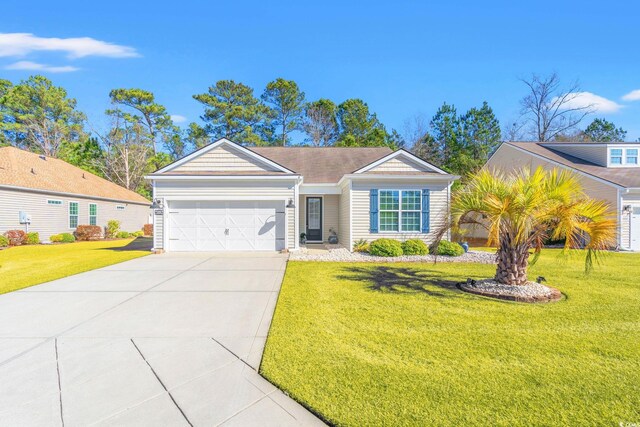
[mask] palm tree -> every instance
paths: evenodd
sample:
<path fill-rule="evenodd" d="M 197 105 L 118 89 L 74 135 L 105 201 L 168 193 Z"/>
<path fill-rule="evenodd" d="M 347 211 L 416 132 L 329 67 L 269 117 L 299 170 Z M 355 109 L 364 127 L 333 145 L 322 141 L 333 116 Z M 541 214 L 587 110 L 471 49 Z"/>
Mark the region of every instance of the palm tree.
<path fill-rule="evenodd" d="M 497 245 L 497 268 L 495 279 L 499 283 L 511 285 L 523 285 L 527 283 L 527 270 L 529 263 L 530 251 L 533 250 L 532 264 L 537 259 L 546 239 L 565 240 L 565 249 L 584 247 L 587 251 L 585 263 L 586 271 L 590 270 L 599 252 L 614 245 L 616 232 L 616 223 L 607 203 L 592 199 L 585 195 L 578 177 L 571 172 L 554 170 L 548 171 L 540 167 L 533 172 L 527 169 L 510 174 L 497 171 L 482 170 L 474 176 L 451 198 L 451 226 L 454 231 L 477 226 L 485 227 L 488 232 L 488 245 Z"/>

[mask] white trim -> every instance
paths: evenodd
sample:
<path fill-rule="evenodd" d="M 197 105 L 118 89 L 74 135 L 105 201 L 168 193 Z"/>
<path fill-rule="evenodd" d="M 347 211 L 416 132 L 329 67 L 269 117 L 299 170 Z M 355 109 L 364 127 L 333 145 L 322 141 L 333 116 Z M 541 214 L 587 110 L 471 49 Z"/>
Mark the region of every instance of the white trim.
<path fill-rule="evenodd" d="M 408 151 L 401 149 L 395 151 L 376 161 L 364 167 L 353 172 L 355 174 L 363 173 L 375 167 L 399 156 L 407 156 L 410 160 L 415 162 L 432 170 L 441 174 L 448 175 L 448 173 L 425 161 Z"/>
<path fill-rule="evenodd" d="M 591 174 L 577 169 L 570 166 L 559 163 L 544 156 L 528 151 L 524 149 L 511 144 L 507 142 L 505 142 L 495 151 L 491 157 L 487 162 L 487 165 L 492 157 L 496 155 L 499 150 L 506 144 L 510 147 L 527 154 L 545 161 L 575 172 L 581 175 L 586 176 L 597 181 L 614 187 L 618 189 L 624 189 L 625 187 L 603 179 Z"/>
<path fill-rule="evenodd" d="M 233 195 L 219 194 L 221 195 L 201 196 L 194 195 L 180 196 L 171 196 L 165 200 L 174 201 L 227 201 L 225 200 L 234 201 L 285 201 L 285 207 L 291 196 L 284 197 L 282 196 L 272 196 L 250 195 Z"/>
<path fill-rule="evenodd" d="M 422 190 L 418 189 L 406 189 L 384 188 L 378 188 L 378 234 L 429 234 L 422 232 Z M 380 207 L 381 201 L 381 191 L 397 191 L 399 194 L 398 205 L 398 210 L 385 210 L 384 212 L 398 212 L 398 230 L 381 230 L 380 224 L 381 218 L 380 212 L 382 212 Z M 414 191 L 419 193 L 420 199 L 420 210 L 409 210 L 405 212 L 419 212 L 419 227 L 417 231 L 416 230 L 406 231 L 402 230 L 402 213 L 404 212 L 402 209 L 402 192 Z"/>
<path fill-rule="evenodd" d="M 98 204 L 94 202 L 88 202 L 88 213 L 87 211 L 88 219 L 88 225 L 97 225 L 98 223 Z M 96 212 L 95 216 L 96 220 L 96 224 L 91 224 L 91 205 L 94 205 L 96 208 Z"/>
<path fill-rule="evenodd" d="M 285 175 L 283 176 L 277 175 L 203 175 L 147 175 L 144 179 L 151 180 L 192 180 L 197 181 L 204 180 L 208 180 L 212 181 L 217 180 L 252 180 L 256 181 L 273 180 L 296 180 L 300 178 L 300 175 Z"/>
<path fill-rule="evenodd" d="M 353 193 L 352 184 L 352 180 L 349 180 L 348 184 L 349 186 L 349 240 L 347 249 L 351 252 L 353 252 L 353 210 L 352 199 Z"/>
<path fill-rule="evenodd" d="M 9 185 L 4 185 L 0 184 L 0 189 L 6 189 L 10 191 L 21 191 L 30 192 L 47 195 L 59 196 L 76 198 L 80 198 L 90 200 L 95 200 L 113 202 L 118 203 L 135 204 L 143 206 L 149 206 L 152 204 L 149 202 L 133 201 L 129 200 L 119 199 L 114 199 L 103 197 L 88 195 L 73 193 L 60 192 L 43 189 L 36 189 L 32 188 Z"/>
<path fill-rule="evenodd" d="M 445 182 L 450 183 L 460 178 L 460 176 L 454 175 L 393 175 L 361 174 L 346 174 L 341 179 L 338 184 L 341 184 L 343 181 L 348 179 L 352 181 L 357 180 L 364 181 L 369 180 L 394 181 L 417 182 Z"/>
<path fill-rule="evenodd" d="M 80 211 L 80 202 L 78 201 L 70 201 L 72 200 L 68 201 L 67 216 L 67 221 L 68 229 L 72 230 L 76 230 L 78 225 L 81 223 L 79 223 Z M 70 212 L 72 203 L 75 203 L 77 206 L 77 214 L 75 215 L 77 222 L 76 227 L 71 227 L 71 216 L 72 216 Z"/>
<path fill-rule="evenodd" d="M 304 218 L 305 234 L 307 234 L 308 225 L 307 222 L 308 211 L 307 210 L 307 198 L 321 198 L 321 205 L 322 209 L 321 214 L 321 240 L 307 240 L 307 243 L 324 243 L 323 235 L 325 230 L 324 228 L 325 224 L 324 225 L 325 219 L 325 201 L 323 195 L 319 195 L 305 194 L 304 197 L 305 209 L 304 214 L 305 212 Z"/>
<path fill-rule="evenodd" d="M 304 184 L 300 186 L 300 194 L 306 195 L 307 194 L 313 194 L 338 195 L 342 193 L 342 190 L 335 184 Z"/>
<path fill-rule="evenodd" d="M 156 174 L 170 171 L 222 145 L 228 145 L 251 157 L 286 173 L 294 173 L 293 171 L 289 170 L 269 159 L 225 138 L 221 138 L 216 141 L 168 165 L 155 172 Z"/>
<path fill-rule="evenodd" d="M 299 190 L 300 184 L 296 183 L 294 190 L 294 200 L 295 208 L 293 209 L 294 215 L 294 250 L 299 250 L 300 232 L 299 216 L 300 202 L 300 195 Z M 286 204 L 285 207 L 286 210 Z"/>

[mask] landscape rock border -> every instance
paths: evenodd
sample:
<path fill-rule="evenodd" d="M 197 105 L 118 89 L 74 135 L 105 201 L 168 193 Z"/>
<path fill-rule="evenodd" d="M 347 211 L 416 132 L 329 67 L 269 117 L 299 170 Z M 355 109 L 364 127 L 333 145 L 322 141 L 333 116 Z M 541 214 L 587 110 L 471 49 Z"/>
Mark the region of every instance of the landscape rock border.
<path fill-rule="evenodd" d="M 558 289 L 540 284 L 535 282 L 529 282 L 525 285 L 505 285 L 497 282 L 493 279 L 482 280 L 463 283 L 458 284 L 458 288 L 465 292 L 497 299 L 517 302 L 534 303 L 545 303 L 556 302 L 562 299 L 563 295 Z"/>
<path fill-rule="evenodd" d="M 441 262 L 448 263 L 456 262 L 467 263 L 492 264 L 496 264 L 496 256 L 494 252 L 470 251 L 460 256 L 411 255 L 406 255 L 395 257 L 386 257 L 374 256 L 367 253 L 359 252 L 351 252 L 343 247 L 333 247 L 326 245 L 326 252 L 322 253 L 310 253 L 304 250 L 292 252 L 291 251 L 289 261 L 350 262 L 367 262 L 386 263 L 409 262 L 433 262 L 437 263 Z"/>

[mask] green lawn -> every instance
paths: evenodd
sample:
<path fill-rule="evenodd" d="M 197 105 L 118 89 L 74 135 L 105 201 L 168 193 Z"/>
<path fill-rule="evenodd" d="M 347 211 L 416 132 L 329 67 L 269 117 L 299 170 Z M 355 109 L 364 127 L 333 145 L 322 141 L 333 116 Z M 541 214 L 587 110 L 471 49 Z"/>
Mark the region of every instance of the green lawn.
<path fill-rule="evenodd" d="M 128 239 L 124 240 L 85 242 L 81 242 L 66 244 L 25 246 L 14 247 L 0 251 L 0 294 L 16 290 L 79 273 L 140 257 L 150 254 L 149 250 L 143 250 L 145 239 L 140 238 L 135 240 Z"/>
<path fill-rule="evenodd" d="M 262 363 L 260 373 L 332 424 L 353 426 L 412 425 L 499 425 L 503 426 L 560 425 L 611 425 L 640 422 L 640 254 L 608 254 L 595 272 L 585 277 L 583 257 L 561 258 L 556 250 L 546 250 L 530 276 L 544 275 L 552 286 L 559 288 L 568 298 L 556 303 L 535 305 L 498 301 L 463 293 L 452 285 L 469 277 L 479 278 L 493 275 L 493 266 L 468 264 L 358 264 L 289 262 Z"/>

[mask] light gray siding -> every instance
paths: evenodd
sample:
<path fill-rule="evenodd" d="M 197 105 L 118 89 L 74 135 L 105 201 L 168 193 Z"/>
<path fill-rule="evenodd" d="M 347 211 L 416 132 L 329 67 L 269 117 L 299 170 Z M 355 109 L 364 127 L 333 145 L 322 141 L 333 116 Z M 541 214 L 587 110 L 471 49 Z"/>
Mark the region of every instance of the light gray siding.
<path fill-rule="evenodd" d="M 586 144 L 579 146 L 564 146 L 559 144 L 557 145 L 549 146 L 548 148 L 585 160 L 603 166 L 607 166 L 607 146 L 595 146 Z"/>
<path fill-rule="evenodd" d="M 69 202 L 78 202 L 78 225 L 89 225 L 89 203 L 97 203 L 97 225 L 105 227 L 109 220 L 114 219 L 121 222 L 121 229 L 127 231 L 137 231 L 142 229 L 143 225 L 149 221 L 150 210 L 148 206 L 124 202 L 116 202 L 92 199 L 85 196 L 65 196 L 20 190 L 0 189 L 0 234 L 13 229 L 27 230 L 25 225 L 19 223 L 19 212 L 23 211 L 31 216 L 29 231 L 38 232 L 42 241 L 48 242 L 50 235 L 74 231 L 69 225 Z M 62 205 L 50 205 L 46 202 L 50 199 L 62 201 Z M 117 209 L 117 206 L 124 206 L 122 210 Z"/>
<path fill-rule="evenodd" d="M 420 172 L 429 171 L 431 170 L 409 159 L 403 158 L 402 156 L 398 156 L 387 161 L 369 170 L 364 173 L 373 174 L 381 172 L 387 173 L 390 172 Z"/>
<path fill-rule="evenodd" d="M 391 238 L 401 240 L 416 239 L 422 239 L 428 244 L 432 242 L 439 228 L 445 224 L 448 213 L 449 194 L 448 183 L 423 183 L 395 181 L 353 181 L 351 194 L 352 208 L 351 232 L 353 241 L 364 239 L 370 241 L 380 238 Z M 381 232 L 370 233 L 370 189 L 418 190 L 425 189 L 430 189 L 430 233 Z"/>
<path fill-rule="evenodd" d="M 342 192 L 339 197 L 339 225 L 338 234 L 340 243 L 348 249 L 352 251 L 353 245 L 351 238 L 351 218 L 350 214 L 351 200 L 350 182 L 348 181 L 342 185 Z"/>
<path fill-rule="evenodd" d="M 198 172 L 207 171 L 236 172 L 243 171 L 241 172 L 273 171 L 278 169 L 257 160 L 245 153 L 229 146 L 220 146 L 214 149 L 194 158 L 186 163 L 175 168 L 172 172 Z"/>
<path fill-rule="evenodd" d="M 630 213 L 621 212 L 621 221 L 620 225 L 621 231 L 621 240 L 620 244 L 622 248 L 628 249 L 631 245 L 631 217 Z M 622 196 L 621 201 L 621 209 L 626 205 L 630 205 L 633 207 L 640 207 L 640 194 L 627 194 Z"/>
<path fill-rule="evenodd" d="M 295 197 L 295 179 L 287 180 L 248 180 L 244 181 L 230 179 L 228 180 L 159 180 L 155 182 L 155 197 L 167 200 L 273 200 L 282 200 L 286 202 Z M 295 222 L 296 208 L 286 208 L 286 234 L 287 248 L 292 250 L 295 246 Z M 156 215 L 156 229 L 154 235 L 154 248 L 159 249 L 164 248 L 164 234 L 166 227 L 168 211 L 165 207 L 165 215 Z"/>

